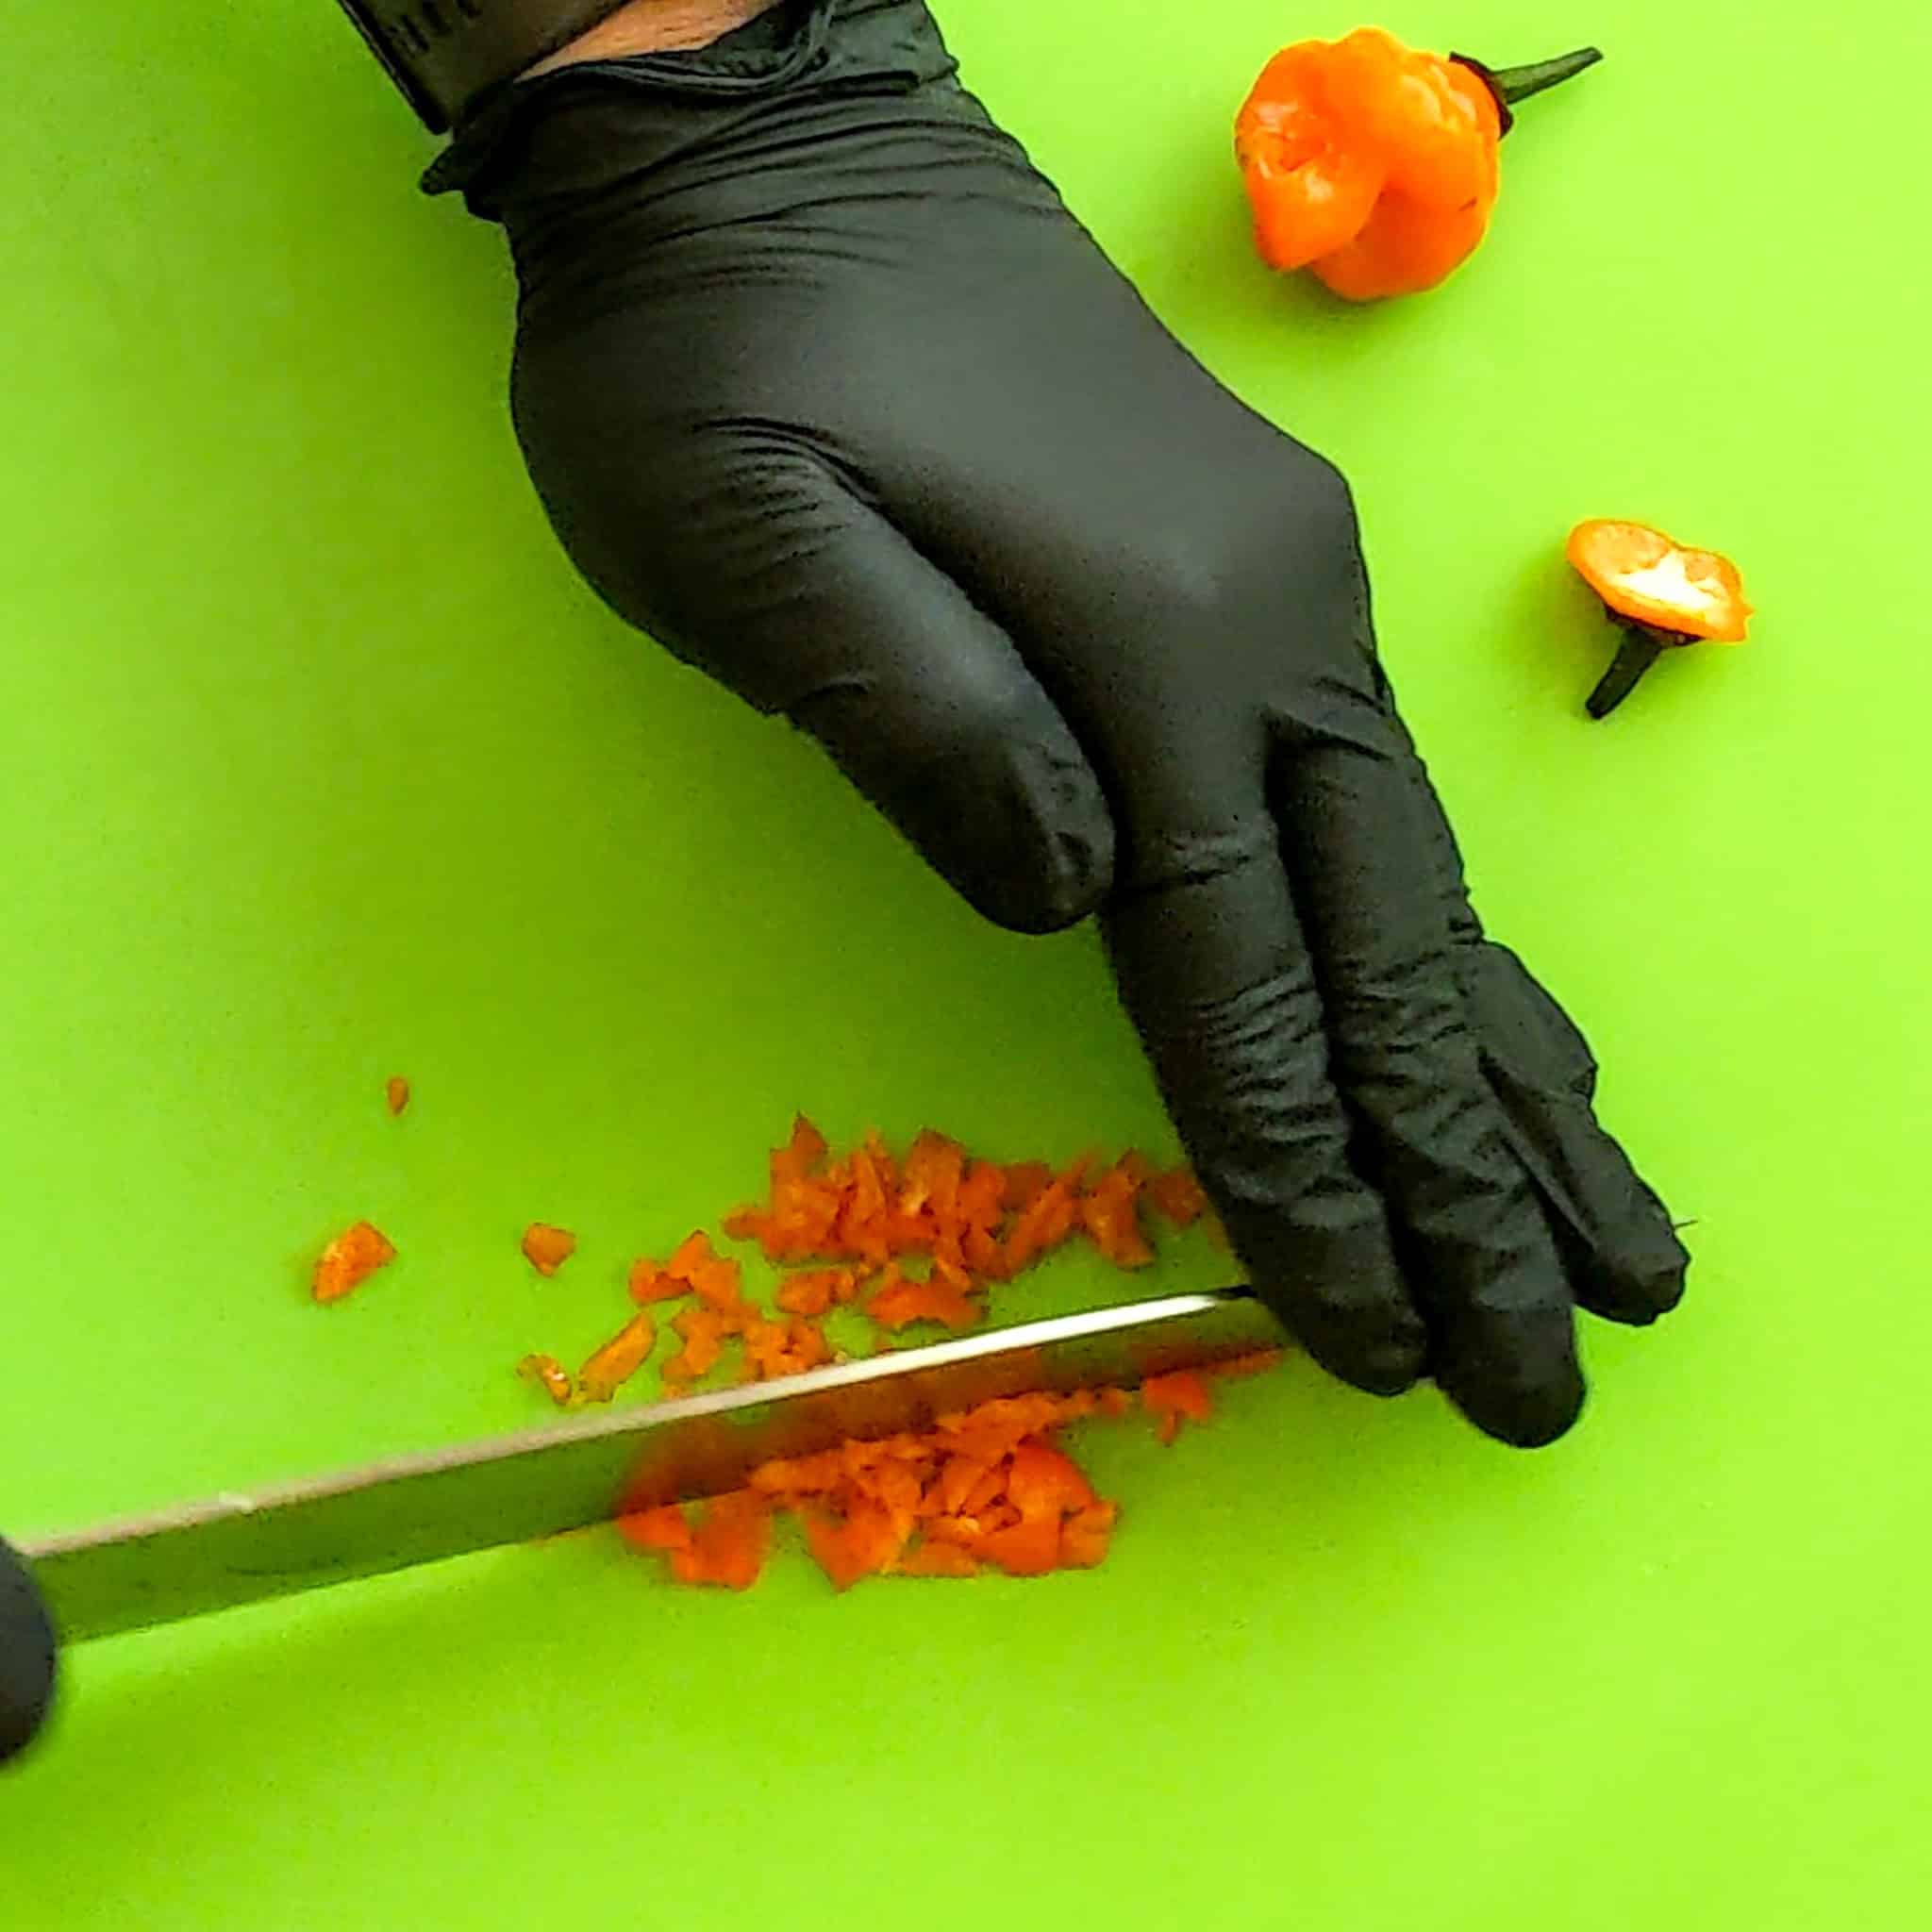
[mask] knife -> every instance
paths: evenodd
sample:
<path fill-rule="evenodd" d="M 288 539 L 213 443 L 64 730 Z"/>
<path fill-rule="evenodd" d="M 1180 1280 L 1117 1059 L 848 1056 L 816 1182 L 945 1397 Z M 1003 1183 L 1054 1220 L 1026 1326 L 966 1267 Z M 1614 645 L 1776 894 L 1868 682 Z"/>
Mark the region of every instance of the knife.
<path fill-rule="evenodd" d="M 63 1643 L 82 1641 L 584 1527 L 630 1510 L 737 1489 L 765 1458 L 810 1454 L 841 1442 L 927 1427 L 938 1417 L 1003 1395 L 1137 1382 L 1147 1375 L 1211 1364 L 1282 1344 L 1279 1325 L 1244 1290 L 1170 1296 L 1011 1326 L 755 1384 L 641 1406 L 603 1416 L 373 1463 L 352 1471 L 249 1490 L 26 1542 L 20 1549 Z"/>

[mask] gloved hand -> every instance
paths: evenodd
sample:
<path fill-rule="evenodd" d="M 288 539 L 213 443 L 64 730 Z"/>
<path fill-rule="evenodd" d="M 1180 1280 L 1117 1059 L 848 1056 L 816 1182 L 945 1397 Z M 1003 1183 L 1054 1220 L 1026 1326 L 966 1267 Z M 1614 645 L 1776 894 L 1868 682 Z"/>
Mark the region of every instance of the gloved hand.
<path fill-rule="evenodd" d="M 1582 1404 L 1572 1307 L 1642 1324 L 1676 1302 L 1687 1259 L 1663 1208 L 1592 1118 L 1593 1062 L 1574 1027 L 1511 955 L 1483 941 L 1449 832 L 1378 665 L 1355 512 L 1342 477 L 1223 390 L 1161 326 L 1022 153 L 962 89 L 919 0 L 821 0 L 789 8 L 703 53 L 565 70 L 499 96 L 431 175 L 508 228 L 522 288 L 511 400 L 531 475 L 568 554 L 616 611 L 759 708 L 802 726 L 966 899 L 1001 924 L 1038 933 L 1099 911 L 1118 983 L 1180 1132 L 1260 1294 L 1321 1363 L 1362 1389 L 1391 1394 L 1428 1374 L 1491 1435 L 1530 1446 L 1560 1435 Z"/>
<path fill-rule="evenodd" d="M 25 1748 L 44 1720 L 53 1693 L 55 1674 L 54 1639 L 47 1617 L 20 1559 L 5 1542 L 0 1541 L 0 1765 Z"/>

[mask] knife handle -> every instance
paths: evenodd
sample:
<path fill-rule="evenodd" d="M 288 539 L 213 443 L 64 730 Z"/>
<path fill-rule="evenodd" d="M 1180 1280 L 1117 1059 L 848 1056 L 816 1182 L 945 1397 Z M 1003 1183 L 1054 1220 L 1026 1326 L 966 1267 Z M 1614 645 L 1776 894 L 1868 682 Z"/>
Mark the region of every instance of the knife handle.
<path fill-rule="evenodd" d="M 56 1646 L 51 1622 L 22 1558 L 0 1540 L 0 1765 L 25 1749 L 43 1723 L 53 1697 L 56 1674 Z"/>

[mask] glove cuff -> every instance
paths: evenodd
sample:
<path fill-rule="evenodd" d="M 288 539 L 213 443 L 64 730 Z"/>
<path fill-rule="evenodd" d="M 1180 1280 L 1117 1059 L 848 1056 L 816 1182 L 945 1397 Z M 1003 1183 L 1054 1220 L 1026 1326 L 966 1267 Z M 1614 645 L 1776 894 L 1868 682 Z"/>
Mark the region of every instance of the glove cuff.
<path fill-rule="evenodd" d="M 384 70 L 431 133 L 446 132 L 469 102 L 556 52 L 617 11 L 625 0 L 341 0 L 341 6 Z"/>

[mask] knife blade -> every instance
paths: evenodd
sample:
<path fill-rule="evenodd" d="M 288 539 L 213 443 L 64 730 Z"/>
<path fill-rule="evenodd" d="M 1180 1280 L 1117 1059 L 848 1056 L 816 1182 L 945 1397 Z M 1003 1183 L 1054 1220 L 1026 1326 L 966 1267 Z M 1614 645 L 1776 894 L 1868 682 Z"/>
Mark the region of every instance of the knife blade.
<path fill-rule="evenodd" d="M 1021 1324 L 787 1376 L 369 1464 L 357 1470 L 237 1491 L 20 1545 L 64 1642 L 86 1641 L 585 1527 L 631 1509 L 719 1493 L 740 1486 L 759 1462 L 911 1429 L 1001 1395 L 1137 1382 L 1150 1374 L 1203 1366 L 1282 1344 L 1280 1327 L 1244 1290 L 1174 1295 Z"/>

